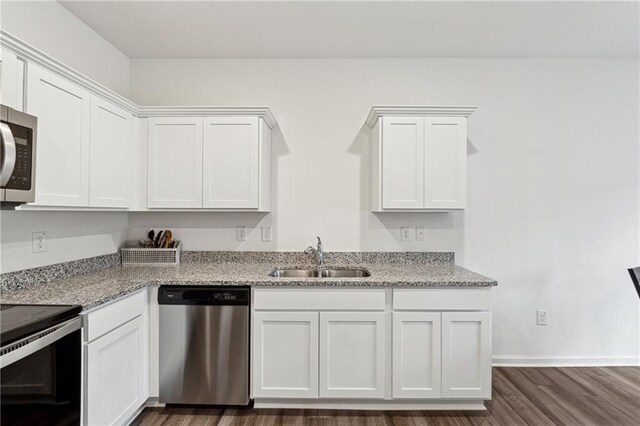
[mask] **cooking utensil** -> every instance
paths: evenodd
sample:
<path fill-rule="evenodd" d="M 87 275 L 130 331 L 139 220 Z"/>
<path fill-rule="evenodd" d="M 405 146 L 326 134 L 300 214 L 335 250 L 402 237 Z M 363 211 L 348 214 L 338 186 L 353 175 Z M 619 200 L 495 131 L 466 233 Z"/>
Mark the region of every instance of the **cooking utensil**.
<path fill-rule="evenodd" d="M 165 232 L 163 248 L 169 248 L 170 243 L 172 240 L 172 231 L 168 230 L 166 231 Z"/>
<path fill-rule="evenodd" d="M 149 240 L 154 241 L 155 233 L 153 229 L 151 229 L 148 233 L 147 235 Z"/>
<path fill-rule="evenodd" d="M 155 240 L 154 243 L 154 247 L 158 248 L 159 247 L 162 240 L 162 237 L 164 232 L 162 229 L 157 235 Z"/>

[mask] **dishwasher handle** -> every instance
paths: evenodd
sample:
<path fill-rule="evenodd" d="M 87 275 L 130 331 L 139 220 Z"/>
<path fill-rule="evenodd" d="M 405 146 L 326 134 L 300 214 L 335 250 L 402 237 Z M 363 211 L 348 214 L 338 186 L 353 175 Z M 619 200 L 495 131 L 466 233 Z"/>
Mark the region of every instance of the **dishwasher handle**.
<path fill-rule="evenodd" d="M 170 286 L 160 286 L 158 294 L 158 301 L 159 305 L 194 305 L 217 306 L 248 306 L 250 303 L 250 287 L 244 287 L 192 286 Z"/>

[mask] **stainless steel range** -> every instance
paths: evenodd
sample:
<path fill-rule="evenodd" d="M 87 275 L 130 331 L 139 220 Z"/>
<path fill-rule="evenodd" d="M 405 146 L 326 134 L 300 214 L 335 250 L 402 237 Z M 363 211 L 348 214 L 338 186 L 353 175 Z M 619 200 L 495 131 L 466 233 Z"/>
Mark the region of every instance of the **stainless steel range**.
<path fill-rule="evenodd" d="M 1 405 L 0 409 L 1 425 L 80 425 L 81 378 L 81 331 L 82 323 L 79 315 L 82 306 L 52 305 L 0 305 L 0 395 Z"/>

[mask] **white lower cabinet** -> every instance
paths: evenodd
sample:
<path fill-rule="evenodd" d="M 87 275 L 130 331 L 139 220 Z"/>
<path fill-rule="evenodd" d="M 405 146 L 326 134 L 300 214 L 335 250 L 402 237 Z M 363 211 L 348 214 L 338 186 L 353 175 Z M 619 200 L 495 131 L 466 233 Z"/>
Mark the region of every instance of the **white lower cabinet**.
<path fill-rule="evenodd" d="M 315 312 L 256 312 L 253 317 L 253 391 L 254 397 L 279 398 L 318 398 L 318 320 L 319 314 Z"/>
<path fill-rule="evenodd" d="M 415 399 L 441 397 L 441 312 L 393 312 L 393 397 Z"/>
<path fill-rule="evenodd" d="M 491 328 L 490 324 L 491 312 L 442 312 L 442 394 L 443 398 L 491 399 Z"/>
<path fill-rule="evenodd" d="M 361 407 L 374 401 L 382 407 L 401 406 L 405 408 L 426 409 L 434 407 L 465 407 L 477 409 L 481 400 L 491 398 L 491 289 L 446 288 L 426 289 L 306 289 L 280 288 L 276 289 L 254 289 L 253 294 L 253 363 L 252 374 L 253 394 L 257 407 L 300 408 L 314 406 L 332 408 Z M 316 401 L 294 401 L 298 398 Z"/>
<path fill-rule="evenodd" d="M 321 312 L 320 317 L 320 397 L 335 398 L 383 398 L 385 387 L 385 312 Z"/>
<path fill-rule="evenodd" d="M 84 345 L 85 368 L 84 373 L 84 394 L 83 417 L 85 426 L 124 424 L 143 406 L 148 396 L 148 342 L 147 293 L 142 291 L 111 303 L 86 314 L 85 331 L 87 341 Z"/>

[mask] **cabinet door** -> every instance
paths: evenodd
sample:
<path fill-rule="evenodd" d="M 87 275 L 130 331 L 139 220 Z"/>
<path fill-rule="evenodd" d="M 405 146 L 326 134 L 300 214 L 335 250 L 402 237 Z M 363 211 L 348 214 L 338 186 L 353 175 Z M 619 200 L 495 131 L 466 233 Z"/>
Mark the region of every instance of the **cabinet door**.
<path fill-rule="evenodd" d="M 424 117 L 382 117 L 382 209 L 422 209 L 424 205 Z"/>
<path fill-rule="evenodd" d="M 28 77 L 27 112 L 38 117 L 38 131 L 36 165 L 36 191 L 35 204 L 40 205 L 67 206 L 89 206 L 89 178 L 90 96 L 88 92 L 61 78 L 30 63 Z"/>
<path fill-rule="evenodd" d="M 86 348 L 87 378 L 86 387 L 87 391 L 85 413 L 87 425 L 102 425 L 121 424 L 129 418 L 146 400 L 145 394 L 146 366 L 146 340 L 143 320 L 141 316 L 129 322 L 88 344 Z"/>
<path fill-rule="evenodd" d="M 441 209 L 464 208 L 466 203 L 466 152 L 466 133 L 466 119 L 462 117 L 425 117 L 425 184 L 424 207 L 428 209 Z"/>
<path fill-rule="evenodd" d="M 125 208 L 129 206 L 132 193 L 132 171 L 133 167 L 132 156 L 132 138 L 133 128 L 131 115 L 117 107 L 95 96 L 92 96 L 91 105 L 90 181 L 90 205 L 97 207 L 116 207 Z"/>
<path fill-rule="evenodd" d="M 24 106 L 23 98 L 24 80 L 24 62 L 13 53 L 3 48 L 0 48 L 0 97 L 2 105 L 10 107 L 14 109 L 22 111 Z"/>
<path fill-rule="evenodd" d="M 441 314 L 437 312 L 393 312 L 393 398 L 441 398 Z"/>
<path fill-rule="evenodd" d="M 442 398 L 480 398 L 489 399 L 491 395 L 491 337 L 490 312 L 442 312 Z"/>
<path fill-rule="evenodd" d="M 202 208 L 202 117 L 163 117 L 161 118 L 149 118 L 148 153 L 148 208 Z"/>
<path fill-rule="evenodd" d="M 211 117 L 205 118 L 204 123 L 203 206 L 207 208 L 227 208 L 258 209 L 259 193 L 259 117 Z"/>
<path fill-rule="evenodd" d="M 385 387 L 385 312 L 322 312 L 320 316 L 320 397 L 337 398 L 383 398 Z"/>
<path fill-rule="evenodd" d="M 256 398 L 264 397 L 287 398 L 318 398 L 318 312 L 256 312 L 253 317 L 253 393 Z"/>

